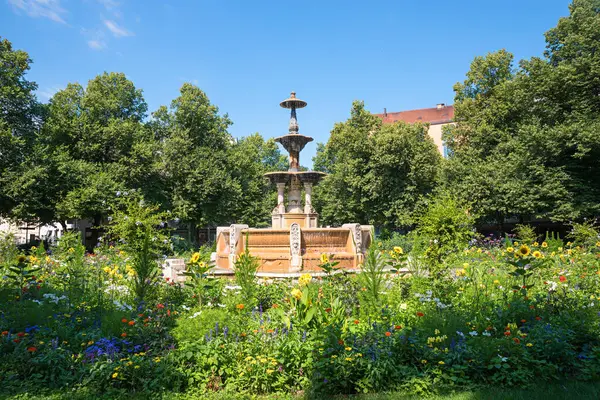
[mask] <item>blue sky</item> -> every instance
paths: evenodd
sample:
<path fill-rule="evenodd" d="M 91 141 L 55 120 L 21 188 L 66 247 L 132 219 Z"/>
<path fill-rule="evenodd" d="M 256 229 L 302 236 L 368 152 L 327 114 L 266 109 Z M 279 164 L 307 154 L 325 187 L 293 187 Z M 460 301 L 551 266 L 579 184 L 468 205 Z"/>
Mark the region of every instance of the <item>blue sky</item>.
<path fill-rule="evenodd" d="M 543 33 L 555 25 L 560 17 L 568 15 L 568 0 L 442 1 L 335 1 L 186 0 L 138 1 L 116 0 L 0 0 L 0 35 L 10 40 L 16 48 L 27 51 L 34 62 L 28 77 L 38 83 L 40 100 L 45 101 L 69 82 L 84 83 L 103 71 L 124 72 L 143 92 L 151 111 L 175 98 L 182 83 L 188 81 L 198 85 L 220 109 L 234 121 L 230 131 L 236 138 L 258 132 L 268 138 L 287 133 L 288 112 L 277 105 L 293 90 L 309 105 L 298 112 L 300 133 L 316 138 L 302 153 L 302 164 L 310 166 L 317 142 L 326 142 L 334 123 L 348 119 L 352 100 L 363 100 L 368 110 L 380 114 L 385 106 L 389 112 L 436 106 L 439 102 L 453 103 L 452 85 L 463 78 L 473 58 L 501 48 L 514 52 L 516 60 L 542 54 L 545 45 Z"/>

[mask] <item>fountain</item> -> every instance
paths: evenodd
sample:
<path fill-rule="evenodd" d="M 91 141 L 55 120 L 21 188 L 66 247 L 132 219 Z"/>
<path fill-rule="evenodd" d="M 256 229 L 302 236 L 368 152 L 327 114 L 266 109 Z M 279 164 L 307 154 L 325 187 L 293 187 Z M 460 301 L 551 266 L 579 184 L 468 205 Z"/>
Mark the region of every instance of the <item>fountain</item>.
<path fill-rule="evenodd" d="M 312 188 L 327 174 L 313 171 L 300 171 L 300 152 L 314 138 L 300 134 L 295 110 L 306 107 L 307 102 L 297 99 L 293 91 L 290 97 L 280 103 L 281 107 L 291 110 L 288 134 L 275 139 L 289 154 L 289 170 L 264 174 L 277 188 L 277 204 L 272 212 L 272 227 L 260 229 L 250 228 L 246 225 L 240 224 L 217 228 L 217 245 L 215 259 L 216 270 L 223 272 L 233 271 L 238 256 L 247 248 L 252 255 L 259 258 L 261 264 L 259 274 L 271 276 L 297 274 L 301 272 L 320 272 L 321 254 L 327 254 L 330 259 L 339 262 L 338 267 L 347 270 L 356 270 L 363 261 L 364 254 L 371 241 L 372 226 L 356 224 L 345 224 L 339 228 L 318 228 L 318 215 L 312 205 Z M 304 189 L 304 205 L 302 205 L 302 189 Z M 287 187 L 287 207 L 285 203 L 285 193 Z"/>

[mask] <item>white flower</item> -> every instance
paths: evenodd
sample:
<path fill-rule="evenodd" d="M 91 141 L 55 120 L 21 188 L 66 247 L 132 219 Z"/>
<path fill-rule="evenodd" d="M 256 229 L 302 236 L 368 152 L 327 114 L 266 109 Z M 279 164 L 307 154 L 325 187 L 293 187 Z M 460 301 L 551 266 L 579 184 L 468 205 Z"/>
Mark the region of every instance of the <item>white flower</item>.
<path fill-rule="evenodd" d="M 460 331 L 456 331 L 457 335 L 458 335 L 464 338 L 464 334 Z"/>
<path fill-rule="evenodd" d="M 509 359 L 506 357 L 502 357 L 502 356 L 498 354 L 498 356 L 501 360 L 501 362 L 505 362 Z"/>
<path fill-rule="evenodd" d="M 477 336 L 478 334 L 478 332 L 476 331 L 472 331 L 468 333 L 472 336 Z"/>
<path fill-rule="evenodd" d="M 482 332 L 482 335 L 485 336 L 490 337 L 491 335 L 492 334 L 488 331 L 486 331 Z"/>
<path fill-rule="evenodd" d="M 401 304 L 400 305 L 400 309 L 405 310 L 409 307 L 408 306 L 407 303 L 403 303 Z"/>
<path fill-rule="evenodd" d="M 201 311 L 199 311 L 193 314 L 193 315 L 188 318 L 191 319 L 195 318 L 201 314 Z"/>

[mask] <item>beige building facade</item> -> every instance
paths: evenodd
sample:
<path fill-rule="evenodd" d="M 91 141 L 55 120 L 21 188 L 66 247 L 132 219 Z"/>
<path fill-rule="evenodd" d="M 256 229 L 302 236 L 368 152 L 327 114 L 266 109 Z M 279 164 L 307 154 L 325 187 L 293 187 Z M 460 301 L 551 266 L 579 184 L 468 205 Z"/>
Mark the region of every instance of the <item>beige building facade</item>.
<path fill-rule="evenodd" d="M 442 139 L 443 127 L 447 125 L 453 124 L 454 114 L 454 109 L 453 105 L 446 105 L 440 102 L 436 107 L 419 109 L 388 113 L 384 108 L 384 113 L 378 114 L 374 114 L 382 119 L 384 124 L 389 124 L 401 121 L 408 123 L 424 123 L 429 124 L 428 134 L 432 138 L 440 153 L 447 158 L 447 150 Z"/>

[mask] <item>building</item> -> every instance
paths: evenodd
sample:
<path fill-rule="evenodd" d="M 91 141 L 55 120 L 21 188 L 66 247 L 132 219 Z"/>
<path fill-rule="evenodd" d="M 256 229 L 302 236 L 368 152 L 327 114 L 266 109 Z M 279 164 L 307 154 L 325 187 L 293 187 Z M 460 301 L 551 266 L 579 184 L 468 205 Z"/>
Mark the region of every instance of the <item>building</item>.
<path fill-rule="evenodd" d="M 385 108 L 383 114 L 374 114 L 382 119 L 384 124 L 389 124 L 400 121 L 413 124 L 418 122 L 429 124 L 428 134 L 433 140 L 441 154 L 445 157 L 447 156 L 447 150 L 443 142 L 442 137 L 443 127 L 453 123 L 454 113 L 454 109 L 453 105 L 447 105 L 440 103 L 435 107 L 388 113 Z"/>

